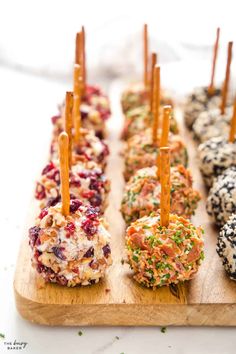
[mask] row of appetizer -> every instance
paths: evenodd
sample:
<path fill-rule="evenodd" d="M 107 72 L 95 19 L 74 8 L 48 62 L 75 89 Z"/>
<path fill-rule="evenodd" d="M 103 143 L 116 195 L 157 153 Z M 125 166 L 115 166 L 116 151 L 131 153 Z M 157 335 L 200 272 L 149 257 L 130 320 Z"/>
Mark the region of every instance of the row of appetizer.
<path fill-rule="evenodd" d="M 160 68 L 156 63 L 157 56 L 153 53 L 149 60 L 147 26 L 144 25 L 144 74 L 143 83 L 132 85 L 122 93 L 121 102 L 124 115 L 124 128 L 122 136 L 125 141 L 125 147 L 123 152 L 124 162 L 124 177 L 126 182 L 121 207 L 121 211 L 127 225 L 126 234 L 126 246 L 129 264 L 133 272 L 134 279 L 144 286 L 155 288 L 162 286 L 174 284 L 192 279 L 197 272 L 204 258 L 203 239 L 203 229 L 192 224 L 190 220 L 196 209 L 200 198 L 199 192 L 193 189 L 193 182 L 191 172 L 187 167 L 188 163 L 188 157 L 187 148 L 178 133 L 179 129 L 171 105 L 173 105 L 171 98 L 161 89 L 160 80 Z"/>
<path fill-rule="evenodd" d="M 106 135 L 106 121 L 110 115 L 110 107 L 108 98 L 98 87 L 87 85 L 86 76 L 85 33 L 83 27 L 76 37 L 76 55 L 74 69 L 73 92 L 67 92 L 65 101 L 59 108 L 59 114 L 52 117 L 53 131 L 49 160 L 44 168 L 36 186 L 35 197 L 38 201 L 40 212 L 36 219 L 34 226 L 29 229 L 29 242 L 32 252 L 32 264 L 37 272 L 45 281 L 59 284 L 65 286 L 88 285 L 96 283 L 105 275 L 105 271 L 111 264 L 110 235 L 107 229 L 107 224 L 103 216 L 107 205 L 107 199 L 110 188 L 110 181 L 106 178 L 105 170 L 109 153 L 108 145 L 104 139 Z"/>
<path fill-rule="evenodd" d="M 236 183 L 236 143 L 235 139 L 236 121 L 236 97 L 234 100 L 230 94 L 230 69 L 232 57 L 232 50 L 233 42 L 228 42 L 227 62 L 224 81 L 222 87 L 223 88 L 215 87 L 214 80 L 215 69 L 219 44 L 220 29 L 218 27 L 214 48 L 211 81 L 209 87 L 201 87 L 197 88 L 187 97 L 184 110 L 184 118 L 186 126 L 191 130 L 195 139 L 199 143 L 198 150 L 199 166 L 206 186 L 208 190 L 208 196 L 206 204 L 206 208 L 207 212 L 213 221 L 220 229 L 217 242 L 217 253 L 221 258 L 224 268 L 231 279 L 236 280 Z"/>

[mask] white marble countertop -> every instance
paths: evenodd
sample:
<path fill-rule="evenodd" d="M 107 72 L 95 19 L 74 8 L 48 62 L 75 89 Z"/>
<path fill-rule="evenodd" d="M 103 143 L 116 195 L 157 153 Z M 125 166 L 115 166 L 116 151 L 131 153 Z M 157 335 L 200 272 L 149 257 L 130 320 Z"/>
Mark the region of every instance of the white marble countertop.
<path fill-rule="evenodd" d="M 206 354 L 235 354 L 236 340 L 236 328 L 179 328 L 168 327 L 166 333 L 162 333 L 160 327 L 139 328 L 135 327 L 97 327 L 51 328 L 31 324 L 20 318 L 15 308 L 13 290 L 13 277 L 16 259 L 25 219 L 34 186 L 34 180 L 41 167 L 39 162 L 49 146 L 50 134 L 45 134 L 51 127 L 50 118 L 56 111 L 56 103 L 61 100 L 67 87 L 63 84 L 58 83 L 6 69 L 0 67 L 0 99 L 1 135 L 0 139 L 1 157 L 0 191 L 1 199 L 0 208 L 1 236 L 0 259 L 0 333 L 6 336 L 0 339 L 0 353 L 4 354 L 17 351 L 18 352 L 33 354 L 62 354 L 66 353 L 75 354 L 91 354 L 95 353 L 110 354 L 141 354 L 145 353 Z M 14 341 L 27 343 L 25 347 L 20 350 L 9 350 L 7 344 Z M 77 334 L 81 331 L 82 335 Z"/>

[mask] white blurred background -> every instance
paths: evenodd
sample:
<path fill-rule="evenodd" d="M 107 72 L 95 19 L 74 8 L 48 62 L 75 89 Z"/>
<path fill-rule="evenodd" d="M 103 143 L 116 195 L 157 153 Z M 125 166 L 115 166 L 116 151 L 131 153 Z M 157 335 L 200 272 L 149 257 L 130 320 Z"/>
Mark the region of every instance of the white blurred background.
<path fill-rule="evenodd" d="M 148 22 L 152 49 L 158 52 L 161 64 L 171 63 L 169 71 L 179 71 L 180 66 L 172 68 L 172 63 L 186 62 L 193 62 L 192 66 L 184 64 L 184 69 L 188 71 L 181 70 L 181 77 L 176 77 L 177 85 L 174 81 L 173 74 L 164 76 L 167 86 L 180 87 L 178 80 L 186 81 L 186 77 L 197 85 L 203 80 L 209 82 L 210 70 L 211 50 L 217 25 L 221 27 L 221 47 L 217 73 L 217 78 L 221 79 L 224 74 L 224 65 L 226 58 L 226 42 L 234 39 L 236 33 L 235 16 L 235 0 L 197 0 L 161 0 L 121 0 L 117 1 L 111 0 L 37 0 L 0 0 L 0 64 L 40 76 L 63 81 L 69 80 L 74 56 L 74 44 L 75 34 L 82 24 L 86 26 L 89 74 L 92 81 L 101 81 L 113 79 L 121 75 L 132 78 L 141 70 L 142 49 L 141 44 L 141 29 L 144 22 Z"/>

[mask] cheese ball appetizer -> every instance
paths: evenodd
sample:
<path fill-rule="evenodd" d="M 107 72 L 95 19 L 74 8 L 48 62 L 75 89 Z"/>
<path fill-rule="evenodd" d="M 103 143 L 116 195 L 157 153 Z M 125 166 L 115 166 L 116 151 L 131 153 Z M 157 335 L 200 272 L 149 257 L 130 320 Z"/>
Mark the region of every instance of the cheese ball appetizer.
<path fill-rule="evenodd" d="M 107 120 L 111 115 L 109 99 L 98 87 L 94 86 L 86 86 L 86 92 L 84 96 L 82 96 L 81 101 L 80 109 L 81 115 L 81 123 L 83 128 L 94 130 L 96 137 L 97 135 L 100 139 L 104 139 L 107 136 L 106 125 Z M 64 129 L 63 117 L 65 105 L 63 104 L 59 106 L 59 114 L 51 118 L 54 126 L 53 133 L 54 138 L 57 138 Z"/>
<path fill-rule="evenodd" d="M 144 87 L 143 83 L 137 83 L 129 86 L 123 93 L 121 99 L 121 103 L 122 109 L 125 114 L 130 110 L 134 108 L 136 108 L 143 105 L 149 104 L 149 94 L 148 90 Z M 173 107 L 173 102 L 166 92 L 162 90 L 161 93 L 161 104 L 164 105 L 172 105 Z"/>
<path fill-rule="evenodd" d="M 232 280 L 236 280 L 236 215 L 234 214 L 229 218 L 227 222 L 222 228 L 219 234 L 218 239 L 216 250 L 218 254 L 222 261 L 222 263 L 227 274 Z"/>
<path fill-rule="evenodd" d="M 41 277 L 47 282 L 56 283 L 63 286 L 72 287 L 79 285 L 88 285 L 97 283 L 105 274 L 106 269 L 111 265 L 110 236 L 107 230 L 107 225 L 104 219 L 99 217 L 97 210 L 89 206 L 85 206 L 78 200 L 71 200 L 70 207 L 70 214 L 66 217 L 61 214 L 61 204 L 59 203 L 52 207 L 42 210 L 34 226 L 29 229 L 29 241 L 32 251 L 32 264 Z"/>
<path fill-rule="evenodd" d="M 193 124 L 198 117 L 203 111 L 207 111 L 219 107 L 221 102 L 221 90 L 219 89 L 215 89 L 214 94 L 210 95 L 209 95 L 208 91 L 208 87 L 197 87 L 199 88 L 195 88 L 193 92 L 188 96 L 187 96 L 184 107 L 184 119 L 186 126 L 190 129 L 191 129 Z"/>
<path fill-rule="evenodd" d="M 159 213 L 154 213 L 149 216 L 145 216 L 132 223 L 127 229 L 126 234 L 126 245 L 128 257 L 128 262 L 131 268 L 134 272 L 134 278 L 137 282 L 146 287 L 150 287 L 154 288 L 163 286 L 167 286 L 192 279 L 197 272 L 200 265 L 204 257 L 203 244 L 203 232 L 202 228 L 193 226 L 190 221 L 176 215 L 170 213 L 170 219 L 168 227 L 161 226 Z"/>
<path fill-rule="evenodd" d="M 70 192 L 70 199 L 80 199 L 84 204 L 89 204 L 94 207 L 98 207 L 103 214 L 107 206 L 107 199 L 110 188 L 110 182 L 106 177 L 100 167 L 92 161 L 85 161 L 72 166 L 69 176 Z M 60 175 L 59 166 L 50 161 L 43 170 L 39 181 L 37 181 L 36 186 L 35 196 L 40 202 L 40 208 L 50 207 L 55 205 L 61 200 L 60 187 Z"/>
<path fill-rule="evenodd" d="M 90 130 L 84 129 L 80 129 L 80 138 L 79 142 L 73 149 L 73 159 L 76 164 L 76 160 L 80 160 L 80 157 L 83 156 L 89 161 L 93 161 L 97 163 L 104 171 L 107 163 L 107 159 L 109 155 L 109 149 L 107 144 L 105 140 L 102 140 L 95 136 L 94 132 Z M 50 160 L 54 162 L 58 160 L 58 143 L 57 139 L 52 141 L 51 148 L 51 153 Z"/>
<path fill-rule="evenodd" d="M 222 137 L 215 137 L 203 143 L 198 147 L 199 165 L 204 181 L 207 187 L 211 187 L 213 183 L 215 177 L 219 176 L 226 169 L 231 166 L 236 164 L 236 143 L 229 142 L 226 138 Z"/>
<path fill-rule="evenodd" d="M 230 128 L 230 124 L 232 117 L 232 108 L 230 107 L 226 109 L 225 114 L 221 114 L 221 110 L 217 108 L 213 110 L 207 111 L 202 112 L 195 121 L 193 125 L 193 130 L 195 138 L 201 142 L 208 140 L 214 137 L 221 136 L 228 137 Z"/>
<path fill-rule="evenodd" d="M 231 215 L 236 212 L 236 166 L 232 166 L 223 172 L 223 174 L 218 177 L 214 182 L 212 187 L 209 192 L 206 205 L 207 210 L 208 214 L 212 217 L 217 226 L 223 226 Z"/>
<path fill-rule="evenodd" d="M 127 224 L 136 220 L 141 217 L 148 215 L 152 212 L 160 209 L 161 187 L 160 181 L 157 177 L 157 166 L 152 166 L 138 170 L 126 185 L 122 201 L 121 210 L 123 217 Z M 171 213 L 176 214 L 185 218 L 190 218 L 194 213 L 197 207 L 198 202 L 200 199 L 200 194 L 192 188 L 192 177 L 190 171 L 186 169 L 183 165 L 179 165 L 171 168 L 170 180 L 171 186 Z"/>
<path fill-rule="evenodd" d="M 147 129 L 147 130 L 130 138 L 127 142 L 127 144 L 124 152 L 125 164 L 124 178 L 127 180 L 138 170 L 145 167 L 150 167 L 157 164 L 156 163 L 159 148 L 157 143 L 157 146 L 153 145 L 152 140 L 152 129 Z M 181 164 L 187 167 L 188 159 L 187 150 L 184 144 L 178 135 L 169 134 L 169 142 L 171 157 L 171 164 L 172 166 Z"/>
<path fill-rule="evenodd" d="M 125 120 L 124 127 L 122 134 L 122 138 L 126 140 L 133 136 L 134 135 L 139 133 L 151 126 L 153 121 L 152 115 L 150 111 L 150 109 L 148 105 L 145 105 L 138 107 L 128 111 L 125 116 Z M 177 122 L 172 112 L 170 120 L 170 131 L 174 134 L 178 134 L 179 131 Z M 161 120 L 160 123 L 161 125 Z"/>

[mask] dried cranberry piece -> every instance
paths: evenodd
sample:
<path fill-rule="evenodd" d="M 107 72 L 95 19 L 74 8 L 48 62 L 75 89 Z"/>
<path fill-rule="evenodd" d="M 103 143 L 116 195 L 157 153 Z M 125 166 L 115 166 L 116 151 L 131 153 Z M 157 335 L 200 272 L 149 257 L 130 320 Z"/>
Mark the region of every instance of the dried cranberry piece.
<path fill-rule="evenodd" d="M 98 180 L 94 177 L 92 178 L 91 179 L 89 187 L 91 190 L 95 190 L 99 192 L 101 188 L 101 183 L 102 185 L 101 181 Z"/>
<path fill-rule="evenodd" d="M 95 222 L 93 220 L 89 219 L 86 219 L 82 222 L 81 226 L 85 233 L 89 236 L 93 236 L 97 231 L 97 226 Z"/>
<path fill-rule="evenodd" d="M 42 175 L 44 175 L 48 173 L 50 171 L 55 168 L 55 166 L 51 160 L 45 167 L 42 171 Z"/>
<path fill-rule="evenodd" d="M 55 171 L 52 171 L 54 172 L 49 174 L 46 176 L 50 179 L 54 180 L 57 184 L 58 186 L 60 183 L 60 173 L 58 169 L 55 169 Z"/>
<path fill-rule="evenodd" d="M 93 220 L 97 218 L 99 214 L 99 208 L 89 207 L 88 207 L 85 213 L 86 217 Z"/>
<path fill-rule="evenodd" d="M 70 185 L 73 186 L 80 187 L 81 186 L 81 182 L 78 177 L 74 176 L 71 176 L 70 181 Z"/>
<path fill-rule="evenodd" d="M 46 209 L 44 209 L 40 212 L 39 217 L 41 220 L 48 214 L 48 210 Z"/>
<path fill-rule="evenodd" d="M 60 275 L 62 276 L 57 276 L 57 281 L 60 285 L 65 286 L 67 285 L 68 281 L 65 277 L 66 276 Z"/>
<path fill-rule="evenodd" d="M 87 171 L 81 171 L 83 172 L 79 172 L 78 174 L 80 178 L 87 178 L 89 175 Z"/>
<path fill-rule="evenodd" d="M 89 258 L 94 256 L 94 248 L 92 247 L 90 247 L 84 255 L 83 257 L 85 258 Z"/>
<path fill-rule="evenodd" d="M 81 115 L 81 119 L 83 120 L 87 118 L 88 115 L 88 111 L 86 111 L 82 109 L 80 111 Z"/>
<path fill-rule="evenodd" d="M 66 258 L 64 254 L 63 255 L 63 251 L 66 250 L 62 247 L 58 247 L 54 246 L 56 247 L 52 247 L 52 250 L 56 257 L 62 260 L 66 260 Z"/>
<path fill-rule="evenodd" d="M 70 222 L 65 226 L 64 230 L 65 228 L 66 232 L 67 230 L 66 237 L 70 238 L 69 237 L 74 234 L 76 228 L 74 223 Z"/>
<path fill-rule="evenodd" d="M 60 115 L 56 115 L 52 117 L 51 118 L 52 124 L 56 124 L 57 121 L 60 117 Z"/>
<path fill-rule="evenodd" d="M 33 226 L 35 227 L 31 227 L 29 230 L 29 235 L 30 243 L 31 247 L 34 247 L 38 238 L 41 228 L 37 226 Z"/>
<path fill-rule="evenodd" d="M 82 193 L 82 197 L 85 198 L 89 199 L 93 197 L 95 195 L 95 191 L 89 190 L 91 191 L 83 191 Z"/>
<path fill-rule="evenodd" d="M 49 198 L 47 203 L 47 207 L 55 206 L 59 201 L 60 203 L 61 197 L 62 196 L 58 196 L 54 198 Z"/>
<path fill-rule="evenodd" d="M 70 203 L 70 212 L 73 213 L 77 211 L 82 204 L 82 202 L 77 199 L 73 199 L 75 200 L 71 200 Z"/>
<path fill-rule="evenodd" d="M 46 196 L 45 187 L 41 184 L 37 182 L 36 186 L 35 197 L 36 199 L 41 200 L 45 198 Z"/>
<path fill-rule="evenodd" d="M 102 203 L 102 199 L 100 195 L 98 194 L 94 195 L 91 199 L 90 197 L 89 201 L 93 207 L 100 207 Z"/>
<path fill-rule="evenodd" d="M 110 246 L 108 244 L 106 245 L 102 248 L 104 256 L 107 258 L 108 258 L 108 257 L 111 252 Z"/>

